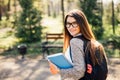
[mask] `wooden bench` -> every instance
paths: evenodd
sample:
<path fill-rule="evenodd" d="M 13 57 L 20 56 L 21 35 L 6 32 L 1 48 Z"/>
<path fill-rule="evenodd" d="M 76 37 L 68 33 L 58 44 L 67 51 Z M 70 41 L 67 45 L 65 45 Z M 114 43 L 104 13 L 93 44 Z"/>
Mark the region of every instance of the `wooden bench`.
<path fill-rule="evenodd" d="M 42 49 L 43 58 L 45 58 L 45 54 L 46 52 L 48 56 L 50 53 L 49 49 L 52 48 L 63 48 L 63 44 L 61 44 L 55 43 L 59 40 L 63 40 L 63 33 L 46 33 L 46 38 L 45 36 L 46 40 L 45 38 L 46 41 L 42 43 L 41 47 Z"/>

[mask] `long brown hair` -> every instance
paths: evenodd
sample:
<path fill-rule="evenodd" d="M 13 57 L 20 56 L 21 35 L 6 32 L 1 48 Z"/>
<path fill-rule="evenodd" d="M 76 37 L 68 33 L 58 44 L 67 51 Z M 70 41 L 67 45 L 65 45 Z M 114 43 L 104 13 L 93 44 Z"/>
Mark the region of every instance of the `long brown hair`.
<path fill-rule="evenodd" d="M 67 48 L 70 44 L 69 45 L 70 41 L 70 40 L 72 37 L 68 31 L 66 27 L 67 19 L 69 17 L 73 17 L 75 19 L 79 26 L 82 34 L 86 39 L 90 41 L 90 47 L 89 45 L 90 49 L 90 53 L 92 58 L 93 63 L 98 63 L 97 58 L 96 60 L 95 54 L 96 44 L 92 44 L 95 42 L 96 42 L 96 40 L 91 28 L 86 17 L 82 11 L 80 10 L 75 9 L 75 10 L 70 11 L 66 16 L 65 18 L 64 25 L 64 41 L 63 52 L 65 52 Z M 99 46 L 101 50 L 101 53 L 104 53 L 102 45 Z"/>

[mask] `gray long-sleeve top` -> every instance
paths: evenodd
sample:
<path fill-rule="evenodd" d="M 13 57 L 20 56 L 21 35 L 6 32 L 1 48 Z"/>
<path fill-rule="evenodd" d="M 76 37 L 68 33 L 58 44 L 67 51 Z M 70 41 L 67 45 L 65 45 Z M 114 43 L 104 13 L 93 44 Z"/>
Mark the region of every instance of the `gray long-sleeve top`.
<path fill-rule="evenodd" d="M 72 59 L 74 66 L 73 68 L 65 69 L 61 69 L 60 71 L 61 79 L 64 80 L 77 80 L 83 77 L 85 72 L 85 65 L 84 54 L 85 54 L 83 50 L 83 41 L 80 39 L 76 38 L 72 38 L 70 41 L 71 50 L 72 58 Z"/>

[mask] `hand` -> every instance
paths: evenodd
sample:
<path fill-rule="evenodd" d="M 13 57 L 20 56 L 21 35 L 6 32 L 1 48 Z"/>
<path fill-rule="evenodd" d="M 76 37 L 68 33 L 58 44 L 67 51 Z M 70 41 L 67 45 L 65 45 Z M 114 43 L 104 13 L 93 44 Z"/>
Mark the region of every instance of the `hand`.
<path fill-rule="evenodd" d="M 60 72 L 56 65 L 55 65 L 51 62 L 49 60 L 50 71 L 52 74 L 56 74 Z"/>

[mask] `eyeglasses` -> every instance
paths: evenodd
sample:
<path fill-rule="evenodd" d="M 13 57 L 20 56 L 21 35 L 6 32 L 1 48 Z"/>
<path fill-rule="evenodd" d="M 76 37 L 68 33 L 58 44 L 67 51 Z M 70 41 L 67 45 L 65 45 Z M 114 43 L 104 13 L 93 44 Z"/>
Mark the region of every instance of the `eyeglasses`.
<path fill-rule="evenodd" d="M 78 25 L 76 21 L 71 23 L 69 22 L 67 22 L 66 25 L 67 28 L 70 28 L 71 24 L 73 28 L 79 27 L 78 26 Z"/>

